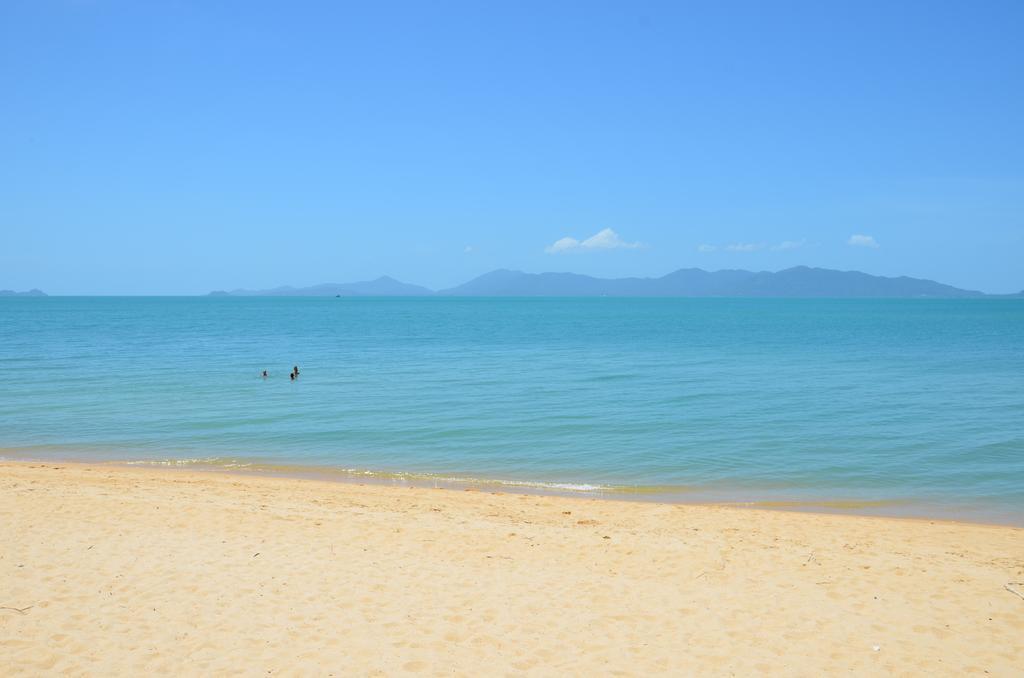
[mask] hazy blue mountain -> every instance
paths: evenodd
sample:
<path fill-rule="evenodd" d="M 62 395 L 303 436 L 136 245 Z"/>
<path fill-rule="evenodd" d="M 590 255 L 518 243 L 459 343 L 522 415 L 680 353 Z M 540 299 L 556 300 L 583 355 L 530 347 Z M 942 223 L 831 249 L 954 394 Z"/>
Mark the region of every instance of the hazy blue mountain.
<path fill-rule="evenodd" d="M 340 284 L 331 283 L 301 288 L 287 286 L 264 290 L 242 290 L 210 292 L 213 296 L 422 296 L 434 294 L 452 296 L 673 296 L 695 297 L 718 296 L 755 297 L 917 297 L 960 298 L 988 296 L 980 292 L 961 289 L 929 280 L 906 277 L 880 277 L 858 272 L 800 266 L 776 272 L 733 270 L 707 271 L 695 268 L 681 269 L 657 278 L 630 278 L 606 279 L 571 273 L 530 273 L 501 269 L 484 274 L 461 285 L 435 293 L 425 287 L 404 283 L 386 276 L 370 281 Z M 1022 294 L 994 296 L 1018 297 Z"/>
<path fill-rule="evenodd" d="M 629 281 L 635 281 L 640 284 L 635 293 L 641 294 L 643 279 L 623 279 L 611 280 L 570 273 L 549 273 L 531 274 L 504 269 L 500 269 L 478 277 L 460 286 L 439 292 L 443 295 L 470 296 L 597 296 L 609 294 L 629 294 Z"/>
<path fill-rule="evenodd" d="M 24 292 L 19 292 L 11 290 L 0 290 L 0 297 L 20 296 L 41 297 L 49 296 L 39 289 L 32 289 Z"/>
<path fill-rule="evenodd" d="M 404 283 L 387 276 L 383 276 L 374 280 L 350 283 L 327 283 L 309 287 L 299 288 L 287 286 L 264 290 L 234 290 L 230 292 L 218 291 L 209 293 L 213 296 L 370 296 L 422 296 L 434 293 L 425 287 Z"/>
<path fill-rule="evenodd" d="M 801 266 L 773 273 L 759 272 L 740 285 L 738 292 L 742 296 L 819 297 L 940 297 L 951 298 L 984 296 L 981 292 L 961 289 L 933 281 L 902 276 L 894 278 L 875 276 L 855 271 L 841 271 Z"/>
<path fill-rule="evenodd" d="M 985 296 L 980 292 L 960 289 L 928 280 L 905 277 L 892 278 L 868 275 L 864 273 L 799 266 L 777 272 L 755 272 L 740 270 L 705 271 L 701 269 L 681 269 L 659 278 L 638 278 L 604 279 L 569 273 L 552 273 L 532 274 L 502 269 L 485 274 L 462 285 L 442 291 L 438 294 L 457 296 L 737 296 L 772 297 L 941 297 L 948 298 Z"/>

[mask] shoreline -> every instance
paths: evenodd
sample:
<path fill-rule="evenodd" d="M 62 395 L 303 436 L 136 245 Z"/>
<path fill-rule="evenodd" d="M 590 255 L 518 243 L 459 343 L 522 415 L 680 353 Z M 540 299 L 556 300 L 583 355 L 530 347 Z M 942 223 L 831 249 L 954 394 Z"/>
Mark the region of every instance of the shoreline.
<path fill-rule="evenodd" d="M 862 499 L 854 497 L 826 498 L 802 498 L 797 493 L 770 495 L 762 491 L 760 498 L 741 498 L 758 492 L 747 491 L 746 495 L 708 486 L 651 486 L 477 478 L 469 474 L 444 474 L 353 469 L 311 464 L 283 464 L 266 462 L 256 458 L 220 457 L 143 459 L 114 459 L 81 455 L 36 457 L 24 454 L 19 449 L 0 449 L 0 463 L 85 464 L 130 468 L 145 468 L 204 473 L 231 474 L 252 477 L 275 477 L 349 484 L 369 484 L 387 487 L 409 487 L 427 489 L 477 490 L 500 493 L 675 505 L 711 506 L 830 515 L 843 515 L 1001 526 L 1024 528 L 1024 512 L 994 509 L 976 504 L 943 503 L 930 499 L 905 497 L 880 499 Z M 956 514 L 965 511 L 973 515 L 962 517 Z"/>
<path fill-rule="evenodd" d="M 1 462 L 0 503 L 0 638 L 14 675 L 59 672 L 94 674 L 269 672 L 332 674 L 621 673 L 625 675 L 761 673 L 820 675 L 841 668 L 856 674 L 899 673 L 1013 675 L 1024 660 L 1024 601 L 1006 586 L 1024 581 L 1024 529 L 966 523 L 473 491 L 398 487 L 251 475 L 75 463 Z"/>

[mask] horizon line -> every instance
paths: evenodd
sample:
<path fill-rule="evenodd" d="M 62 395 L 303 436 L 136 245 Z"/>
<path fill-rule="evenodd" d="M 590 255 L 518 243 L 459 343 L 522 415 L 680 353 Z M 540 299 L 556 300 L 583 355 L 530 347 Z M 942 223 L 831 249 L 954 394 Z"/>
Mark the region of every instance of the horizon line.
<path fill-rule="evenodd" d="M 492 269 L 477 275 L 462 283 L 436 289 L 415 283 L 406 282 L 389 274 L 382 274 L 374 278 L 345 282 L 323 282 L 306 285 L 281 284 L 272 287 L 254 288 L 213 289 L 205 292 L 183 293 L 48 293 L 38 287 L 22 292 L 11 289 L 0 288 L 0 297 L 7 298 L 33 296 L 72 297 L 175 297 L 230 296 L 251 293 L 245 296 L 274 296 L 257 293 L 278 290 L 303 290 L 327 286 L 347 286 L 389 281 L 418 288 L 429 294 L 350 294 L 341 296 L 385 297 L 445 296 L 518 296 L 514 295 L 477 295 L 441 294 L 453 290 L 488 275 L 504 272 L 529 276 L 566 275 L 608 282 L 635 280 L 657 281 L 680 271 L 698 271 L 710 274 L 726 272 L 738 272 L 754 274 L 775 274 L 802 269 L 835 273 L 858 274 L 888 280 L 912 280 L 929 282 L 954 288 L 959 291 L 995 297 L 1018 296 L 1024 295 L 1024 287 L 1018 290 L 1006 292 L 994 292 L 977 289 L 961 288 L 931 279 L 902 274 L 898 275 L 877 275 L 854 269 L 837 269 L 801 264 L 775 270 L 755 270 L 739 268 L 723 268 L 712 270 L 694 266 L 677 268 L 660 275 L 631 275 L 616 277 L 603 277 L 569 271 L 552 271 L 530 272 L 502 267 Z M 581 295 L 536 294 L 522 296 L 543 297 L 578 296 L 667 297 L 689 297 L 708 296 L 761 298 L 767 295 L 664 294 L 658 295 L 629 294 L 597 295 L 593 294 Z M 308 294 L 296 294 L 288 296 L 314 297 L 326 295 Z M 804 295 L 784 295 L 796 298 Z M 856 295 L 843 295 L 850 298 Z"/>

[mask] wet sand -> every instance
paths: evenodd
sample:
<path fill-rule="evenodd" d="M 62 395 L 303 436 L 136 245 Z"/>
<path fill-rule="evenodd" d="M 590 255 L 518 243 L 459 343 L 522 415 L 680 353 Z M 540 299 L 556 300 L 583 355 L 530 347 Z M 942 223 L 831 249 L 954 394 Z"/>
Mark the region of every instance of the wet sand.
<path fill-rule="evenodd" d="M 337 483 L 302 479 L 98 465 L 3 462 L 0 470 L 0 673 L 7 675 L 76 674 L 417 675 L 823 675 L 1020 675 L 1024 662 L 1024 597 L 1024 545 L 1024 529 L 963 523 L 835 515 Z"/>

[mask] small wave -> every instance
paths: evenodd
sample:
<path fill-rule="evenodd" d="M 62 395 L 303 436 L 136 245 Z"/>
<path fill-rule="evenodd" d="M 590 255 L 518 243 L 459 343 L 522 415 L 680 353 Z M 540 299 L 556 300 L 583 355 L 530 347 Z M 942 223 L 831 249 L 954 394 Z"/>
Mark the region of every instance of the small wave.
<path fill-rule="evenodd" d="M 583 483 L 583 484 L 548 482 L 514 481 L 498 481 L 501 485 L 533 487 L 573 491 L 586 492 L 613 491 L 618 488 L 612 486 L 589 484 Z"/>
<path fill-rule="evenodd" d="M 218 468 L 218 469 L 237 468 L 247 469 L 255 468 L 255 464 L 238 460 L 215 457 L 207 458 L 181 458 L 121 460 L 109 462 L 117 465 L 140 466 L 188 466 Z"/>
<path fill-rule="evenodd" d="M 794 510 L 817 508 L 840 510 L 858 510 L 876 508 L 894 507 L 911 504 L 910 500 L 902 499 L 846 500 L 810 500 L 768 500 L 719 502 L 727 505 L 756 508 L 795 509 Z"/>
<path fill-rule="evenodd" d="M 468 476 L 336 467 L 326 466 L 275 464 L 220 457 L 196 457 L 190 458 L 138 459 L 110 462 L 118 465 L 168 467 L 188 467 L 200 469 L 227 470 L 242 470 L 266 474 L 312 476 L 320 478 L 363 478 L 380 481 L 401 481 L 419 485 L 426 484 L 471 486 L 499 486 L 582 493 L 601 492 L 631 492 L 637 488 L 589 483 L 578 483 L 532 480 L 493 479 Z"/>
<path fill-rule="evenodd" d="M 434 482 L 446 484 L 500 486 L 516 487 L 583 492 L 606 492 L 618 490 L 615 486 L 586 483 L 576 483 L 524 480 L 517 480 L 482 478 L 469 476 L 453 476 L 426 473 L 378 471 L 363 469 L 341 469 L 340 471 L 348 475 L 382 479 L 405 480 L 412 482 Z"/>

